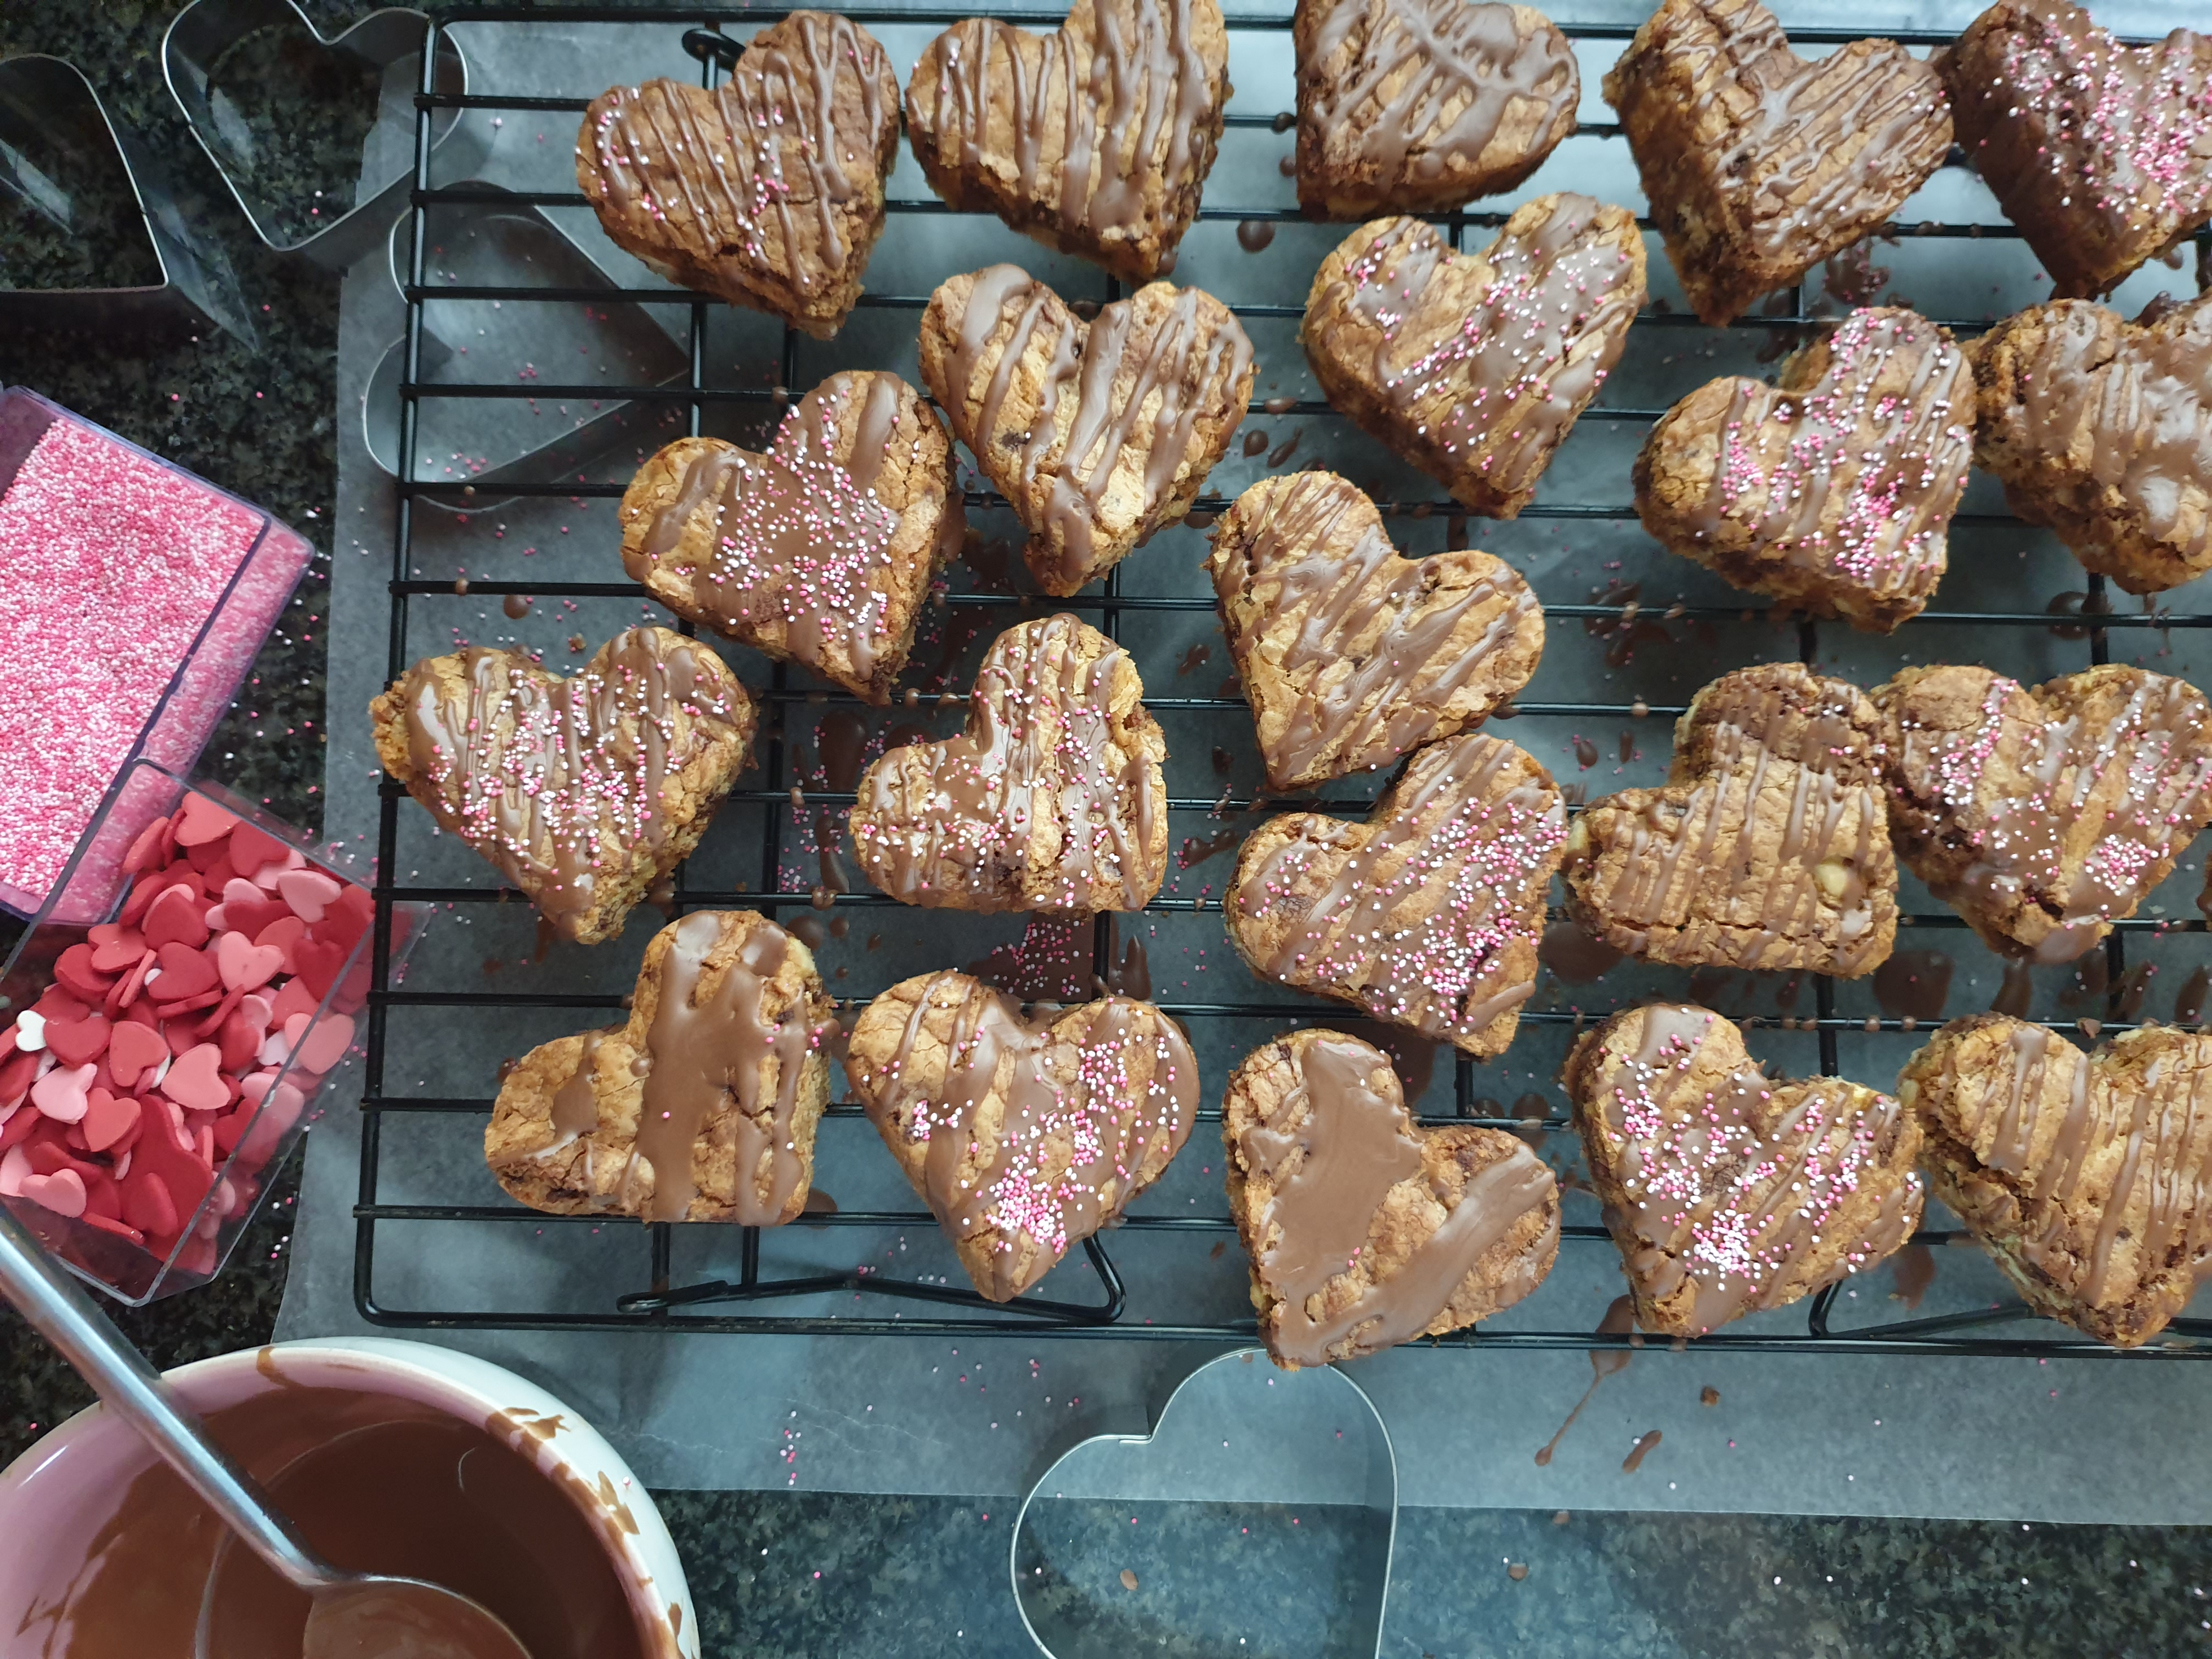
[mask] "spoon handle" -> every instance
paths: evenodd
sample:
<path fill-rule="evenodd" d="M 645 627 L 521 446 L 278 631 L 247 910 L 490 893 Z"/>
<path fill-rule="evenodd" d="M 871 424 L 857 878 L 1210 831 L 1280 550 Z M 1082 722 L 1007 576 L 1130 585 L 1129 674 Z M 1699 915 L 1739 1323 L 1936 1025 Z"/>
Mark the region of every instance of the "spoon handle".
<path fill-rule="evenodd" d="M 237 1467 L 74 1279 L 58 1265 L 5 1205 L 0 1205 L 0 1293 L 96 1389 L 106 1408 L 124 1419 L 272 1570 L 299 1588 L 313 1590 L 347 1578 L 323 1564 L 307 1548 L 253 1480 Z"/>

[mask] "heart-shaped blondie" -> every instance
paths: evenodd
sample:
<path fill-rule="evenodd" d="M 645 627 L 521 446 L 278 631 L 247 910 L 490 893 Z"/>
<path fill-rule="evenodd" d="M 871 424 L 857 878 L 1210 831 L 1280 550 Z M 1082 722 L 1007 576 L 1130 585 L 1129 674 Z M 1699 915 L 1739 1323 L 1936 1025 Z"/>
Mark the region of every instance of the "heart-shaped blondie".
<path fill-rule="evenodd" d="M 1480 550 L 1453 550 L 1415 562 L 1395 552 L 1375 505 L 1358 487 L 1334 473 L 1314 471 L 1262 480 L 1245 491 L 1219 520 L 1208 562 L 1228 642 L 1254 714 L 1272 788 L 1284 792 L 1393 762 L 1421 744 L 1476 726 L 1532 678 L 1544 647 L 1543 614 L 1527 583 L 1505 562 Z"/>
<path fill-rule="evenodd" d="M 1994 951 L 2045 963 L 2068 962 L 2087 951 L 2169 873 L 2177 857 L 2212 817 L 2212 705 L 2186 682 L 2131 667 L 2109 665 L 2050 681 L 2033 691 L 1982 666 L 1942 665 L 1905 669 L 1871 695 L 1883 719 L 1883 763 L 1892 836 L 1899 855 L 1935 894 L 1958 910 Z"/>
<path fill-rule="evenodd" d="M 1980 15 L 1934 63 L 1949 90 L 1961 147 L 2051 276 L 2055 296 L 2080 298 L 2106 293 L 2147 259 L 2176 244 L 2212 217 L 2212 38 L 2179 28 L 2155 45 L 2122 46 L 2083 9 L 2060 0 L 2001 0 Z"/>
<path fill-rule="evenodd" d="M 1543 1281 L 1557 1256 L 1560 1202 L 1554 1174 L 1517 1135 L 1469 1124 L 1419 1128 L 1405 1107 L 1402 1087 L 1386 1055 L 1366 1042 L 1329 1030 L 1304 1030 L 1267 1044 L 1247 1056 L 1230 1079 L 1222 1119 L 1228 1201 L 1251 1264 L 1252 1294 L 1261 1337 L 1277 1364 L 1291 1370 L 1367 1355 L 1423 1334 L 1438 1334 L 1478 1322 L 1522 1299 Z"/>
<path fill-rule="evenodd" d="M 1577 64 L 1569 39 L 1532 6 L 1461 0 L 1299 0 L 1292 25 L 1297 60 L 1298 118 L 1296 157 L 1299 204 L 1311 216 L 1358 221 L 1382 212 L 1438 213 L 1520 184 L 1574 131 L 1581 88 Z"/>
<path fill-rule="evenodd" d="M 1117 1218 L 1131 1200 L 1160 1176 L 1188 1138 L 1199 1101 L 1199 1070 L 1180 1026 L 1149 1003 L 1115 995 L 1032 1024 L 1010 997 L 964 974 L 950 971 L 910 978 L 876 998 L 860 1015 L 850 1038 L 845 1066 L 854 1091 L 918 1193 L 937 1217 L 981 1293 L 993 1301 L 1008 1301 L 1036 1285 L 1074 1245 Z"/>
<path fill-rule="evenodd" d="M 545 1042 L 526 1054 L 503 1079 L 484 1137 L 486 1162 L 506 1191 L 532 1208 L 554 1213 L 623 1212 L 650 1221 L 706 1221 L 775 1227 L 799 1216 L 811 1183 L 815 1131 L 829 1098 L 827 1044 L 836 1032 L 836 1012 L 805 944 L 757 913 L 698 911 L 662 929 L 647 948 L 626 1024 Z"/>
<path fill-rule="evenodd" d="M 1936 70 L 1889 40 L 1859 39 L 1817 60 L 1797 57 L 1772 13 L 1756 0 L 1663 0 L 1604 80 L 1603 97 L 1618 112 L 1658 228 L 1692 308 L 1708 325 L 1726 325 L 1767 293 L 1794 284 L 1812 266 L 1875 233 L 1942 162 L 1954 137 L 1948 102 Z"/>
<path fill-rule="evenodd" d="M 1516 1030 L 1520 1006 L 1533 992 L 1547 887 L 1559 863 L 1565 830 L 1563 799 L 1547 770 L 1519 748 L 1493 738 L 1468 733 L 1419 749 L 1362 825 L 1311 811 L 1276 816 L 1245 840 L 1224 905 L 1231 940 L 1254 972 L 1291 987 L 1346 1001 L 1380 1020 L 1412 1028 L 1481 1057 L 1503 1051 Z"/>
<path fill-rule="evenodd" d="M 921 374 L 951 426 L 1030 533 L 1024 560 L 1045 592 L 1066 597 L 1099 577 L 1162 526 L 1186 515 L 1247 409 L 1255 372 L 1249 341 L 1227 307 L 1203 291 L 1152 283 L 1084 322 L 1050 289 L 1013 265 L 1000 265 L 951 278 L 935 291 L 921 320 L 918 349 Z"/>
<path fill-rule="evenodd" d="M 1902 1246 L 1920 1223 L 1925 1196 L 1913 1166 L 1923 1140 L 1918 1121 L 1893 1098 L 1835 1077 L 1776 1083 L 1749 1058 L 1736 1025 L 1695 1005 L 1653 1004 L 1618 1013 L 1577 1039 L 1561 1073 L 1608 1230 L 1620 1252 L 1638 1326 L 1657 1334 L 1700 1336 L 1747 1313 L 1783 1307 L 1876 1263 Z"/>
<path fill-rule="evenodd" d="M 1617 361 L 1645 292 L 1644 243 L 1630 213 L 1576 193 L 1541 196 L 1515 211 L 1483 255 L 1457 254 L 1437 228 L 1413 218 L 1387 218 L 1362 226 L 1324 258 L 1311 288 L 1300 336 L 1316 377 L 1338 411 L 1441 483 L 1472 511 L 1510 520 L 1531 500 L 1538 477 Z"/>
<path fill-rule="evenodd" d="M 1204 182 L 1213 163 L 1229 95 L 1227 33 L 1218 0 L 1076 0 L 1060 30 L 1043 37 L 998 20 L 968 18 L 931 41 L 920 56 L 905 94 L 908 137 L 928 182 L 956 212 L 990 212 L 1048 246 L 1094 259 L 1121 278 L 1141 284 L 1173 269 L 1178 243 L 1197 213 Z"/>
<path fill-rule="evenodd" d="M 848 823 L 860 866 L 882 890 L 906 903 L 980 912 L 1139 910 L 1158 890 L 1165 873 L 1168 843 L 1164 732 L 1142 705 L 1143 684 L 1125 652 L 1097 630 L 1065 614 L 1023 623 L 999 635 L 979 665 L 965 732 L 951 738 L 890 750 L 863 775 Z"/>
<path fill-rule="evenodd" d="M 1572 916 L 1589 934 L 1616 951 L 1670 964 L 1803 969 L 1853 978 L 1871 971 L 1890 955 L 1897 923 L 1895 859 L 1889 842 L 1880 767 L 1881 720 L 1863 692 L 1844 680 L 1817 677 L 1793 662 L 1739 670 L 1702 688 L 1678 723 L 1668 785 L 1627 791 L 1591 803 L 1569 834 L 1564 872 Z"/>
<path fill-rule="evenodd" d="M 577 180 L 611 240 L 672 281 L 778 317 L 817 338 L 834 335 L 860 296 L 863 272 L 884 222 L 884 184 L 896 160 L 900 93 L 886 52 L 869 31 L 836 14 L 800 9 L 756 33 L 723 85 L 713 91 L 666 78 L 610 89 L 587 106 L 576 147 Z"/>
<path fill-rule="evenodd" d="M 2115 1346 L 2133 1347 L 2153 1337 L 2187 1306 L 2212 1256 L 2212 1035 L 2152 1026 L 2127 1032 L 2089 1056 L 2051 1029 L 1997 1013 L 1951 1022 L 1905 1065 L 1899 1095 L 1922 1126 L 1932 1192 L 1969 1227 L 2033 1308 Z"/>
<path fill-rule="evenodd" d="M 668 609 L 781 659 L 794 661 L 880 706 L 905 663 L 929 583 L 959 550 L 966 523 L 947 433 L 908 385 L 890 374 L 862 372 L 836 374 L 805 395 L 784 420 L 766 456 L 711 437 L 684 437 L 661 448 L 637 472 L 619 505 L 624 569 Z"/>
<path fill-rule="evenodd" d="M 2051 527 L 2087 568 L 2108 575 L 2131 594 L 2160 592 L 2212 571 L 2212 292 L 2130 324 L 2106 307 L 2084 301 L 2063 301 L 2032 308 L 2007 319 L 1975 342 L 1971 352 L 1977 387 L 1976 461 L 2003 481 L 2008 501 L 2021 518 Z"/>
<path fill-rule="evenodd" d="M 1635 503 L 1646 531 L 1673 550 L 1717 571 L 1735 586 L 1872 631 L 1888 632 L 1923 609 L 1946 569 L 1948 528 L 1966 482 L 1974 444 L 1972 373 L 1947 331 L 1905 309 L 1861 309 L 1789 359 L 1776 386 L 1741 376 L 1712 381 L 1675 404 L 1656 425 L 1634 465 Z"/>
<path fill-rule="evenodd" d="M 548 672 L 522 651 L 477 647 L 417 662 L 368 707 L 381 763 L 447 830 L 492 863 L 567 939 L 592 944 L 619 933 L 629 910 L 692 851 L 750 755 L 757 711 L 750 696 L 713 649 L 664 629 L 636 627 L 610 640 L 569 679 Z"/>

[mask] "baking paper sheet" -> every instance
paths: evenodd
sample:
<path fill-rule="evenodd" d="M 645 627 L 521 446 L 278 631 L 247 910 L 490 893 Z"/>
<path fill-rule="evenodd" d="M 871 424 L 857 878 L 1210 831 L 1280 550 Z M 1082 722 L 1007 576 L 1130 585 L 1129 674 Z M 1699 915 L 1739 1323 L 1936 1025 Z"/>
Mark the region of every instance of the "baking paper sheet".
<path fill-rule="evenodd" d="M 2091 1361 L 1674 1353 L 1656 1344 L 1601 1388 L 1547 1468 L 1533 1462 L 1592 1378 L 1582 1352 L 1392 1352 L 1353 1368 L 1392 1429 L 1407 1504 L 1783 1511 L 2179 1522 L 2212 1521 L 2212 1448 L 2172 1428 L 2196 1419 L 2212 1369 L 2146 1356 Z M 1004 1495 L 1079 1435 L 1140 1425 L 1146 1403 L 1215 1348 L 1131 1340 L 829 1338 L 421 1332 L 536 1376 L 599 1425 L 649 1484 Z M 340 464 L 331 664 L 330 834 L 366 855 L 374 849 L 377 776 L 362 708 L 385 681 L 393 500 L 359 439 L 363 382 L 404 319 L 380 251 L 344 283 L 339 360 Z M 644 1231 L 606 1225 L 381 1224 L 374 1291 L 387 1308 L 600 1310 L 647 1280 Z M 497 501 L 489 491 L 467 515 L 419 506 L 410 575 L 480 580 L 616 580 L 612 501 Z M 413 958 L 411 989 L 626 993 L 659 916 L 642 912 L 618 942 L 539 951 L 530 910 L 511 904 L 442 912 Z M 1577 623 L 1557 620 L 1528 699 L 1678 704 L 1724 669 L 1796 653 L 1795 635 L 1760 622 L 1666 625 L 1618 668 Z M 1674 600 L 1733 605 L 1740 595 L 1649 541 L 1634 521 L 1471 520 L 1472 542 L 1510 560 L 1555 605 L 1638 583 L 1647 617 Z M 478 88 L 591 96 L 614 81 L 696 74 L 676 29 L 545 24 L 459 27 Z M 353 1299 L 358 1114 L 337 1110 L 313 1133 L 280 1337 L 361 1332 Z M 570 1010 L 400 1009 L 392 1016 L 386 1088 L 394 1095 L 489 1096 L 500 1060 L 599 1017 Z M 837 994 L 869 995 L 912 972 L 969 963 L 1023 938 L 1023 920 L 861 908 L 818 955 Z M 2049 294 L 2021 242 L 1912 240 L 1874 249 L 1893 298 L 1939 319 L 2000 317 Z M 1074 295 L 1103 294 L 1102 274 L 979 217 L 896 216 L 868 275 L 872 292 L 924 294 L 950 273 L 1010 258 Z M 659 610 L 636 599 L 543 600 L 517 622 L 493 598 L 455 594 L 411 604 L 410 653 L 519 640 L 558 663 Z M 1121 1232 L 1109 1240 L 1139 1321 L 1220 1321 L 1249 1315 L 1235 1236 Z M 2046 632 L 1915 624 L 1893 641 L 1823 627 L 1822 666 L 1872 686 L 1905 661 L 1982 659 L 2028 683 L 2087 665 L 2087 643 Z M 2033 609 L 2083 584 L 2081 569 L 2051 537 L 2013 525 L 1956 527 L 1940 609 Z M 1188 237 L 1176 278 L 1231 300 L 1300 306 L 1316 262 L 1346 228 L 1283 223 L 1264 256 L 1243 252 L 1231 221 L 1203 221 Z M 1664 776 L 1669 722 L 1521 718 L 1497 728 L 1592 796 Z M 480 1161 L 480 1119 L 395 1114 L 385 1119 L 384 1202 L 503 1202 Z M 1638 327 L 1603 402 L 1661 408 L 1718 374 L 1765 372 L 1758 331 Z M 1163 999 L 1267 1000 L 1228 947 L 1217 914 L 1148 915 L 1133 924 Z M 901 1277 L 961 1274 L 934 1232 L 788 1227 L 763 1242 L 765 1269 L 872 1267 Z M 1153 696 L 1212 696 L 1231 668 L 1208 609 L 1136 617 L 1126 640 Z M 1250 794 L 1261 779 L 1246 716 L 1235 710 L 1167 715 L 1171 795 Z M 1389 497 L 1440 493 L 1338 418 L 1258 416 L 1250 427 Z M 1642 424 L 1584 418 L 1551 465 L 1539 501 L 1626 502 Z M 1570 1243 L 1549 1281 L 1499 1328 L 1589 1329 L 1622 1286 L 1609 1246 Z M 864 1120 L 824 1123 L 817 1182 L 844 1207 L 914 1207 L 910 1193 Z M 860 310 L 835 342 L 799 342 L 793 392 L 842 367 L 892 368 L 915 381 L 913 310 Z M 572 188 L 572 118 L 506 113 L 483 176 L 519 189 Z M 1293 205 L 1290 135 L 1240 128 L 1225 137 L 1207 203 Z M 1525 1025 L 1509 1054 L 1475 1070 L 1476 1093 L 1556 1115 L 1566 1027 Z M 1509 203 L 1565 186 L 1643 206 L 1625 145 L 1573 137 Z M 706 342 L 710 385 L 783 382 L 775 323 L 718 308 Z M 1267 114 L 1291 101 L 1288 33 L 1232 35 L 1233 109 Z M 402 804 L 398 874 L 404 881 L 489 886 L 493 871 Z M 1204 1125 L 1139 1213 L 1222 1214 L 1218 1142 Z M 1206 595 L 1200 531 L 1164 532 L 1124 567 L 1124 592 Z M 693 883 L 760 881 L 761 809 L 724 811 L 693 865 Z M 1261 396 L 1316 397 L 1291 319 L 1252 321 Z M 2164 1018 L 2206 945 L 2203 934 L 2129 939 L 2129 961 L 2155 964 L 2144 1012 Z M 1784 6 L 1787 23 L 1958 28 L 1976 7 Z M 1967 933 L 1934 929 L 1898 942 L 1956 957 L 1952 1014 L 1987 1006 L 1998 971 Z M 1923 1312 L 1986 1305 L 2005 1293 L 1978 1250 L 1942 1250 Z M 1988 191 L 1964 170 L 1942 170 L 1899 217 L 1997 222 Z M 2114 630 L 2113 657 L 2206 681 L 2203 635 Z M 1191 1027 L 1209 1097 L 1273 1023 L 1210 1018 Z M 1006 611 L 948 613 L 982 625 L 959 653 L 926 634 L 909 683 L 956 690 Z M 1547 985 L 1534 1006 L 1608 1006 L 1652 988 L 1685 995 L 1688 975 L 1622 967 L 1592 991 Z M 455 379 L 595 379 L 588 340 L 576 368 L 550 357 L 561 330 L 548 327 L 548 361 L 453 360 Z M 736 1269 L 735 1231 L 678 1230 L 676 1282 Z M 1844 1073 L 1887 1087 L 1916 1039 L 1845 1034 Z M 1723 1012 L 1777 1013 L 1778 976 L 1700 980 Z M 617 282 L 655 280 L 601 237 L 586 211 L 551 210 Z M 1838 1300 L 1838 1329 L 1897 1316 L 1887 1267 Z M 1795 1076 L 1818 1069 L 1814 1037 L 1766 1028 L 1751 1046 Z M 1171 895 L 1216 896 L 1233 862 L 1233 836 L 1222 854 L 1170 873 Z M 2160 288 L 2190 292 L 2190 275 L 2153 263 L 2113 302 L 2130 315 Z M 2069 969 L 2038 972 L 2037 1016 L 2101 1012 L 2099 999 L 2066 1004 Z M 1596 88 L 1620 43 L 1582 45 L 1585 121 L 1610 121 Z M 2189 917 L 2203 876 L 2201 845 L 2154 902 Z M 1230 497 L 1270 468 L 1233 445 L 1210 488 Z M 455 347 L 492 319 L 445 301 L 427 319 Z M 1443 545 L 1443 514 L 1389 522 L 1409 553 Z M 793 704 L 787 753 L 804 776 L 818 710 Z M 902 80 L 931 30 L 880 28 Z M 1559 5 L 1560 21 L 1638 21 L 1642 6 Z M 803 1310 L 880 1316 L 918 1304 L 836 1297 Z M 866 721 L 955 730 L 957 710 L 892 710 Z M 2165 28 L 2159 6 L 2100 9 L 2115 27 Z M 1620 1468 L 1633 1440 L 1656 1428 L 1664 1439 L 1632 1478 Z M 1092 1297 L 1088 1271 L 1071 1262 L 1045 1293 Z M 1651 239 L 1652 291 L 1681 309 L 1670 268 Z M 1220 821 L 1181 813 L 1173 843 L 1221 835 Z M 709 408 L 709 429 L 742 435 L 753 409 Z M 1436 1064 L 1427 1109 L 1450 1109 L 1449 1052 Z M 1995 482 L 1977 474 L 1966 510 L 2002 511 Z M 429 454 L 421 476 L 465 477 L 466 456 Z M 890 194 L 930 193 L 903 150 Z M 1876 1012 L 1865 982 L 1838 988 L 1841 1012 Z M 787 851 L 784 886 L 811 884 L 814 858 Z M 2164 598 L 2182 611 L 2212 605 L 2203 582 Z M 1010 519 L 981 514 L 990 543 L 1018 546 Z M 398 109 L 375 142 L 405 143 L 410 118 Z M 726 653 L 756 684 L 767 665 L 734 645 Z M 1904 908 L 1943 913 L 1909 876 Z M 635 447 L 590 475 L 626 480 Z M 689 307 L 655 313 L 681 343 Z M 548 437 L 578 411 L 547 409 Z M 1802 1331 L 1802 1309 L 1765 1322 Z"/>

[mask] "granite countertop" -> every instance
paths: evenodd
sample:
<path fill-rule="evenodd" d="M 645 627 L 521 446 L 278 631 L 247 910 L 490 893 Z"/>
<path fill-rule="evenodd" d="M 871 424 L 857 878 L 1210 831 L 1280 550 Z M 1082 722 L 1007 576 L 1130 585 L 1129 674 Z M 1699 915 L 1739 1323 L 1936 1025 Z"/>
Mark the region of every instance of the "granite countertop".
<path fill-rule="evenodd" d="M 1393 1656 L 1516 1655 L 2101 1656 L 2175 1656 L 2212 1641 L 2212 1542 L 2191 1529 L 1779 1517 L 1414 1510 L 1401 1515 L 1385 1651 Z M 323 554 L 208 753 L 211 770 L 295 823 L 319 829 L 329 516 L 334 491 L 336 276 L 263 252 L 178 115 L 159 73 L 159 41 L 178 0 L 14 0 L 0 15 L 0 57 L 39 51 L 70 58 L 94 82 L 113 118 L 134 128 L 167 160 L 185 212 L 229 253 L 261 336 L 258 352 L 221 332 L 141 343 L 0 330 L 0 377 L 33 387 L 271 509 L 314 539 Z M 683 1551 L 708 1655 L 1029 1654 L 1006 1586 L 1007 1503 L 781 1492 L 655 1494 Z M 267 1340 L 283 1289 L 295 1175 L 288 1171 L 218 1283 L 119 1316 L 158 1364 L 172 1364 Z M 1224 1605 L 1278 1593 L 1304 1572 L 1298 1534 L 1224 1549 L 1203 1507 L 1155 1515 L 1148 1555 L 1209 1563 L 1203 1593 Z M 0 1463 L 88 1398 L 74 1376 L 12 1318 L 0 1315 Z M 1164 1625 L 1153 1651 L 1189 1656 L 1218 1650 Z M 307 0 L 319 24 L 343 24 L 368 8 Z"/>

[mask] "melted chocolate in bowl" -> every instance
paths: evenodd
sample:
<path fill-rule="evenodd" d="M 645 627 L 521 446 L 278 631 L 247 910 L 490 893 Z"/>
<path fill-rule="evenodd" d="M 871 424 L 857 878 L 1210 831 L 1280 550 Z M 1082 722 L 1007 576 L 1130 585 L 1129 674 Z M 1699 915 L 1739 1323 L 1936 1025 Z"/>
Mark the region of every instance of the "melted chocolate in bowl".
<path fill-rule="evenodd" d="M 313 1550 L 339 1567 L 423 1579 L 461 1592 L 506 1622 L 534 1659 L 643 1659 L 674 1647 L 643 1638 L 611 1557 L 635 1523 L 614 1492 L 591 1492 L 572 1475 L 547 1475 L 519 1445 L 555 1431 L 558 1419 L 514 1419 L 502 1413 L 479 1425 L 398 1395 L 289 1385 L 206 1414 L 210 1431 L 266 1487 Z M 301 1659 L 309 1602 L 240 1546 L 165 1465 L 144 1468 L 123 1488 L 54 1624 L 67 1634 L 24 1650 L 27 1659 L 189 1659 L 200 1618 L 207 1619 L 205 1652 L 228 1659 Z M 422 1659 L 475 1659 L 479 1650 L 422 1644 L 410 1652 Z"/>

